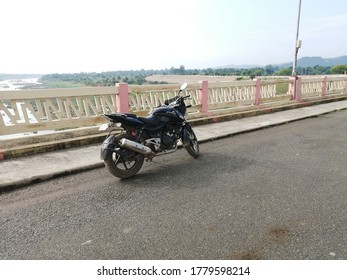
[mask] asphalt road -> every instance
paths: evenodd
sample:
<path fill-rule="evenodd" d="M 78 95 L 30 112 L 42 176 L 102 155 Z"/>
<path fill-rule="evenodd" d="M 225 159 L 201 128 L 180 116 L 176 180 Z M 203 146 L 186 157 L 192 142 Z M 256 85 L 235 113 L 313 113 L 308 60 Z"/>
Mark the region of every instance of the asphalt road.
<path fill-rule="evenodd" d="M 201 145 L 201 157 L 193 160 L 183 148 L 174 154 L 158 158 L 151 163 L 145 163 L 144 167 L 136 177 L 128 180 L 120 180 L 111 176 L 104 168 L 56 179 L 0 195 L 0 259 L 325 259 L 347 259 L 347 110 L 331 114 L 207 143 Z"/>

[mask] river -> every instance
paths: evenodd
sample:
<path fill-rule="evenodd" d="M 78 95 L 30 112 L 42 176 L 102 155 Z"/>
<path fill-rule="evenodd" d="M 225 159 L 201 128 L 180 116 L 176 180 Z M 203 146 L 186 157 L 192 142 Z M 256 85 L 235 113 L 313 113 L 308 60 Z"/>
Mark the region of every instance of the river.
<path fill-rule="evenodd" d="M 0 91 L 1 91 L 22 90 L 24 87 L 36 85 L 40 85 L 42 83 L 38 82 L 39 78 L 25 78 L 23 79 L 14 79 L 0 80 Z"/>
<path fill-rule="evenodd" d="M 1 91 L 10 91 L 15 90 L 13 91 L 23 90 L 23 87 L 26 87 L 36 85 L 40 85 L 39 78 L 24 78 L 22 79 L 12 79 L 0 80 L 0 100 L 1 98 Z M 7 135 L 0 135 L 0 140 L 7 140 L 21 137 L 36 134 L 41 134 L 52 133 L 52 130 L 47 130 L 45 131 L 33 132 L 13 134 Z M 9 117 L 4 111 L 0 110 L 0 118 L 2 118 L 5 126 L 13 125 Z M 27 111 L 30 123 L 38 123 L 31 111 Z M 24 117 L 21 106 L 17 104 L 17 109 L 22 120 L 24 121 Z M 14 108 L 8 108 L 9 113 L 14 114 Z"/>

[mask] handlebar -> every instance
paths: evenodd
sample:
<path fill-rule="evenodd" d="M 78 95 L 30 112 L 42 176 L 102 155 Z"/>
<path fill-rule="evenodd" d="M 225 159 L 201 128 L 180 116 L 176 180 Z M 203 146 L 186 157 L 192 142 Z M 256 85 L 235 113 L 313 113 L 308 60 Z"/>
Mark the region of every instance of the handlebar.
<path fill-rule="evenodd" d="M 177 101 L 181 99 L 186 100 L 186 99 L 190 99 L 192 97 L 189 95 L 187 96 L 180 96 L 174 101 Z"/>
<path fill-rule="evenodd" d="M 190 95 L 184 96 L 180 96 L 180 94 L 187 86 L 186 82 L 185 84 L 182 85 L 176 97 L 173 98 L 168 100 L 165 100 L 164 103 L 167 107 L 168 106 L 176 107 L 182 104 L 181 103 L 182 100 L 191 99 L 191 97 Z M 192 105 L 185 105 L 186 108 L 192 107 Z"/>
<path fill-rule="evenodd" d="M 179 103 L 181 99 L 182 100 L 183 99 L 184 100 L 189 99 L 192 97 L 189 95 L 187 96 L 176 96 L 176 98 L 168 99 L 170 100 L 165 100 L 164 104 L 166 105 L 170 105 Z"/>

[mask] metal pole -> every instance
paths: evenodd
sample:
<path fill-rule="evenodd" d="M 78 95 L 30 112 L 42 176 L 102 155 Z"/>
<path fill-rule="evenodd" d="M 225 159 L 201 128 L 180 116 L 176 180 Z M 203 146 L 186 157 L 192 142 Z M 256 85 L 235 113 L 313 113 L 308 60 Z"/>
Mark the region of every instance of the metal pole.
<path fill-rule="evenodd" d="M 301 9 L 301 0 L 299 0 L 298 16 L 297 23 L 296 41 L 295 42 L 295 52 L 293 66 L 292 76 L 296 76 L 297 75 L 296 71 L 297 65 L 297 57 L 298 51 L 301 46 L 301 41 L 298 40 L 299 34 L 300 17 Z"/>

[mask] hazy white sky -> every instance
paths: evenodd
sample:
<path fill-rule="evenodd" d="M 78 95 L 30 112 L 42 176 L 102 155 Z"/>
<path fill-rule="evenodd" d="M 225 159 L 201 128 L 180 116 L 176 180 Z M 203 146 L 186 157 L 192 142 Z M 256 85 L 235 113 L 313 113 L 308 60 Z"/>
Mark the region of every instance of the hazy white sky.
<path fill-rule="evenodd" d="M 265 65 L 293 61 L 299 0 L 83 0 L 0 0 L 0 73 L 52 73 L 75 72 L 96 72 L 117 70 L 162 69 L 184 65 L 186 69 L 214 67 L 232 64 L 256 64 Z M 347 0 L 302 0 L 300 30 L 299 38 L 303 41 L 298 57 L 307 56 L 335 57 L 347 54 Z"/>

